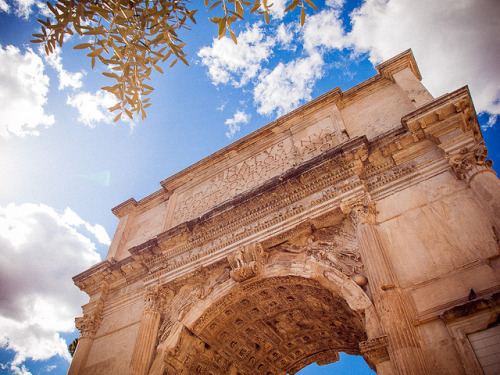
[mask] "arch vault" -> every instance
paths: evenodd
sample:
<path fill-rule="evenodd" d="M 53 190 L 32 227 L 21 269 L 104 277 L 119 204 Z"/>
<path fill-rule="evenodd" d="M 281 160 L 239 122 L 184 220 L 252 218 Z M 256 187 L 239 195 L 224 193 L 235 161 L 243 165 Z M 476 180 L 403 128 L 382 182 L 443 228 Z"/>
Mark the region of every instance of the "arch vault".
<path fill-rule="evenodd" d="M 498 353 L 486 353 L 477 342 L 487 336 L 493 348 L 500 348 L 498 333 L 500 183 L 491 167 L 472 102 L 467 87 L 434 99 L 420 83 L 421 77 L 410 50 L 378 66 L 378 75 L 345 92 L 335 89 L 160 183 L 163 188 L 139 201 L 131 199 L 112 209 L 120 221 L 105 261 L 74 277 L 75 284 L 91 297 L 76 325 L 82 333 L 68 374 L 132 374 L 136 375 L 191 374 L 293 374 L 311 363 L 325 364 L 337 361 L 339 352 L 362 355 L 377 374 L 487 374 L 500 367 Z"/>

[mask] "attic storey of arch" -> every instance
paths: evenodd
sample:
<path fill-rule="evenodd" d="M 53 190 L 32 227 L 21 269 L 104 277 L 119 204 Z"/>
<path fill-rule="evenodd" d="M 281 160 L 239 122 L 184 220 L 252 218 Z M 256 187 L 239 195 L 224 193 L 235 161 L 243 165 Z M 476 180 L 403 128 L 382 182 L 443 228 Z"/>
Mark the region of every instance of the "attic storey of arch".
<path fill-rule="evenodd" d="M 124 113 L 132 119 L 134 115 L 139 115 L 143 120 L 146 116 L 145 109 L 151 105 L 149 95 L 155 89 L 148 83 L 153 68 L 163 74 L 160 64 L 171 58 L 170 67 L 174 66 L 179 60 L 188 65 L 184 48 L 186 44 L 179 38 L 178 31 L 182 29 L 190 29 L 196 22 L 195 18 L 197 9 L 193 9 L 191 1 L 185 0 L 167 1 L 163 0 L 59 0 L 46 3 L 53 16 L 44 20 L 39 19 L 41 26 L 40 33 L 34 34 L 33 43 L 42 43 L 47 54 L 53 53 L 57 46 L 62 46 L 66 37 L 75 33 L 88 38 L 87 42 L 76 45 L 75 49 L 87 49 L 92 69 L 97 61 L 108 67 L 108 71 L 101 73 L 112 80 L 114 84 L 101 88 L 114 94 L 118 102 L 108 110 L 117 111 L 116 122 Z M 254 13 L 262 15 L 269 24 L 269 12 L 272 5 L 268 0 L 204 0 L 204 6 L 216 16 L 209 19 L 217 28 L 219 39 L 228 34 L 236 44 L 237 39 L 231 27 L 234 21 L 244 20 L 245 13 Z M 286 12 L 300 8 L 301 26 L 305 23 L 306 7 L 317 8 L 311 0 L 292 0 L 287 3 Z"/>

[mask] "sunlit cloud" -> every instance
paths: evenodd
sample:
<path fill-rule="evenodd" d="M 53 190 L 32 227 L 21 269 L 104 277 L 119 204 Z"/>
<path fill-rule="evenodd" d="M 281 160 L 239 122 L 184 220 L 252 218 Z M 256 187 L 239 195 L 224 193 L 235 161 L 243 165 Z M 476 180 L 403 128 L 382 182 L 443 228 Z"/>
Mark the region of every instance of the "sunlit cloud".
<path fill-rule="evenodd" d="M 214 84 L 231 84 L 236 87 L 251 85 L 257 112 L 265 115 L 282 114 L 310 99 L 310 94 L 318 79 L 326 74 L 326 69 L 334 69 L 339 65 L 334 62 L 325 63 L 331 54 L 339 51 L 344 52 L 354 61 L 366 53 L 373 64 L 378 64 L 411 47 L 422 72 L 424 84 L 436 97 L 468 84 L 478 112 L 488 113 L 490 118 L 486 127 L 491 126 L 500 112 L 500 76 L 497 71 L 500 58 L 500 23 L 496 20 L 500 10 L 500 2 L 493 0 L 480 1 L 466 0 L 459 2 L 424 0 L 420 1 L 402 0 L 367 0 L 350 15 L 352 30 L 347 34 L 341 15 L 345 0 L 327 0 L 325 9 L 316 13 L 309 14 L 303 29 L 293 24 L 251 28 L 240 34 L 244 41 L 241 47 L 232 45 L 229 39 L 214 42 L 212 46 L 202 48 L 199 54 Z M 278 61 L 271 66 L 269 57 L 277 53 L 278 48 L 293 51 L 302 51 L 291 59 Z M 317 71 L 306 73 L 303 68 L 308 65 Z M 246 54 L 252 54 L 255 47 L 256 52 L 248 59 Z"/>
<path fill-rule="evenodd" d="M 229 129 L 226 133 L 226 137 L 229 139 L 233 138 L 236 133 L 241 129 L 240 125 L 243 124 L 247 124 L 251 118 L 250 114 L 248 114 L 244 111 L 238 110 L 234 115 L 232 118 L 228 119 L 225 121 L 225 125 L 227 125 Z"/>
<path fill-rule="evenodd" d="M 61 52 L 61 48 L 57 47 L 54 52 L 48 55 L 43 51 L 42 47 L 38 52 L 43 55 L 46 62 L 58 72 L 59 84 L 58 89 L 61 90 L 67 87 L 70 87 L 74 89 L 78 89 L 82 87 L 82 79 L 84 75 L 84 72 L 70 72 L 63 68 Z"/>
<path fill-rule="evenodd" d="M 254 99 L 257 106 L 257 112 L 263 115 L 271 115 L 276 111 L 281 116 L 299 106 L 303 101 L 311 99 L 311 93 L 315 83 L 322 75 L 322 68 L 324 64 L 323 58 L 318 52 L 310 56 L 300 59 L 294 60 L 286 64 L 280 63 L 271 71 L 267 70 L 263 71 L 259 77 L 259 81 L 255 86 L 253 92 Z"/>
<path fill-rule="evenodd" d="M 9 12 L 10 8 L 8 4 L 3 0 L 0 0 L 0 10 L 4 12 Z"/>
<path fill-rule="evenodd" d="M 0 11 L 4 12 L 9 13 L 13 10 L 15 15 L 19 17 L 24 19 L 28 19 L 30 15 L 34 12 L 33 9 L 36 5 L 38 15 L 39 14 L 48 17 L 52 15 L 50 11 L 45 2 L 38 0 L 12 0 L 10 5 L 4 0 L 0 0 Z"/>
<path fill-rule="evenodd" d="M 62 213 L 57 212 L 54 208 L 41 204 L 10 204 L 5 207 L 0 207 L 0 247 L 2 251 L 0 257 L 0 347 L 16 352 L 14 360 L 9 364 L 10 370 L 19 373 L 27 370 L 23 363 L 27 359 L 38 361 L 57 356 L 70 360 L 65 341 L 60 337 L 59 332 L 72 332 L 74 328 L 74 317 L 82 314 L 79 306 L 87 302 L 87 297 L 73 285 L 71 277 L 83 271 L 100 260 L 93 237 L 100 243 L 109 244 L 109 237 L 102 226 L 86 222 L 69 208 Z"/>
<path fill-rule="evenodd" d="M 67 103 L 78 110 L 78 121 L 92 128 L 94 128 L 99 122 L 112 123 L 115 116 L 109 110 L 109 108 L 116 104 L 117 100 L 115 96 L 107 91 L 100 90 L 93 94 L 89 92 L 82 91 L 72 95 L 68 95 Z"/>
<path fill-rule="evenodd" d="M 40 135 L 39 129 L 50 127 L 55 121 L 53 115 L 46 115 L 44 107 L 47 101 L 47 96 L 49 88 L 49 77 L 44 74 L 44 65 L 42 59 L 29 48 L 23 54 L 18 47 L 10 46 L 3 48 L 0 44 L 0 114 L 0 137 L 35 135 Z"/>
<path fill-rule="evenodd" d="M 409 48 L 413 51 L 423 77 L 424 84 L 436 97 L 468 84 L 478 112 L 487 112 L 493 115 L 500 115 L 500 74 L 498 74 L 498 61 L 500 61 L 500 24 L 497 19 L 500 12 L 500 2 L 493 0 L 478 1 L 474 0 L 453 1 L 414 0 L 368 0 L 352 14 L 352 31 L 349 36 L 353 48 L 359 53 L 368 53 L 371 62 L 377 64 Z"/>
<path fill-rule="evenodd" d="M 251 79 L 256 77 L 260 70 L 262 62 L 268 59 L 272 53 L 272 49 L 276 43 L 275 39 L 265 35 L 262 23 L 258 22 L 250 28 L 242 32 L 237 36 L 239 44 L 235 44 L 230 38 L 225 37 L 219 40 L 215 39 L 210 47 L 204 47 L 197 53 L 201 60 L 202 64 L 208 67 L 208 73 L 214 85 L 230 83 L 236 87 L 240 87 L 248 83 Z"/>

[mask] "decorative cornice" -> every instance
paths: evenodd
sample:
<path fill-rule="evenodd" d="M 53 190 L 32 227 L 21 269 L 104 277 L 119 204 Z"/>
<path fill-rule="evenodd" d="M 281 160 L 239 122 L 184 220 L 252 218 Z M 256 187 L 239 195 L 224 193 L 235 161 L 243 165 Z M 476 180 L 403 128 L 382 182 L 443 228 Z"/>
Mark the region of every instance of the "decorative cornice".
<path fill-rule="evenodd" d="M 447 324 L 448 324 L 462 318 L 470 317 L 470 316 L 481 311 L 499 307 L 500 305 L 500 293 L 494 293 L 490 298 L 486 299 L 482 299 L 471 301 L 467 303 L 454 307 L 442 313 L 439 317 Z"/>
<path fill-rule="evenodd" d="M 418 80 L 422 80 L 422 78 L 413 54 L 410 48 L 394 57 L 376 66 L 375 68 L 380 75 L 387 77 L 391 77 L 396 73 L 408 67 L 418 79 Z"/>
<path fill-rule="evenodd" d="M 131 198 L 115 207 L 111 210 L 114 215 L 119 218 L 121 218 L 125 216 L 134 210 L 137 205 L 137 201 L 133 198 Z"/>

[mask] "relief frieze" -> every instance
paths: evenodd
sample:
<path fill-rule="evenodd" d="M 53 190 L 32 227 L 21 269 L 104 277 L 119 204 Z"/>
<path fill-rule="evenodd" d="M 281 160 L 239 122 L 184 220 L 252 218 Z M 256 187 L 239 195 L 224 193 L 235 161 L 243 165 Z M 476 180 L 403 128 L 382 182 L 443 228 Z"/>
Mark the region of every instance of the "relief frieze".
<path fill-rule="evenodd" d="M 180 194 L 178 198 L 172 224 L 173 226 L 197 216 L 210 208 L 257 185 L 283 172 L 304 161 L 312 158 L 338 145 L 336 130 L 332 126 L 328 118 L 309 128 L 272 145 L 258 153 L 234 165 L 192 188 Z"/>
<path fill-rule="evenodd" d="M 382 163 L 376 168 L 365 167 L 370 173 L 367 181 L 363 181 L 353 171 L 356 149 L 315 166 L 292 178 L 286 178 L 275 186 L 225 209 L 221 213 L 212 215 L 203 221 L 188 222 L 189 235 L 182 235 L 185 241 L 167 240 L 160 244 L 162 252 L 150 260 L 157 267 L 151 267 L 147 280 L 151 280 L 174 269 L 220 250 L 253 234 L 277 224 L 299 216 L 308 209 L 327 202 L 335 202 L 341 195 L 358 186 L 377 187 L 385 183 L 394 181 L 414 171 L 412 166 L 394 166 L 390 163 Z M 338 268 L 349 276 L 358 273 L 357 256 L 351 253 L 335 254 Z M 322 253 L 323 261 L 327 261 L 332 253 Z M 171 247 L 172 242 L 183 245 Z"/>

